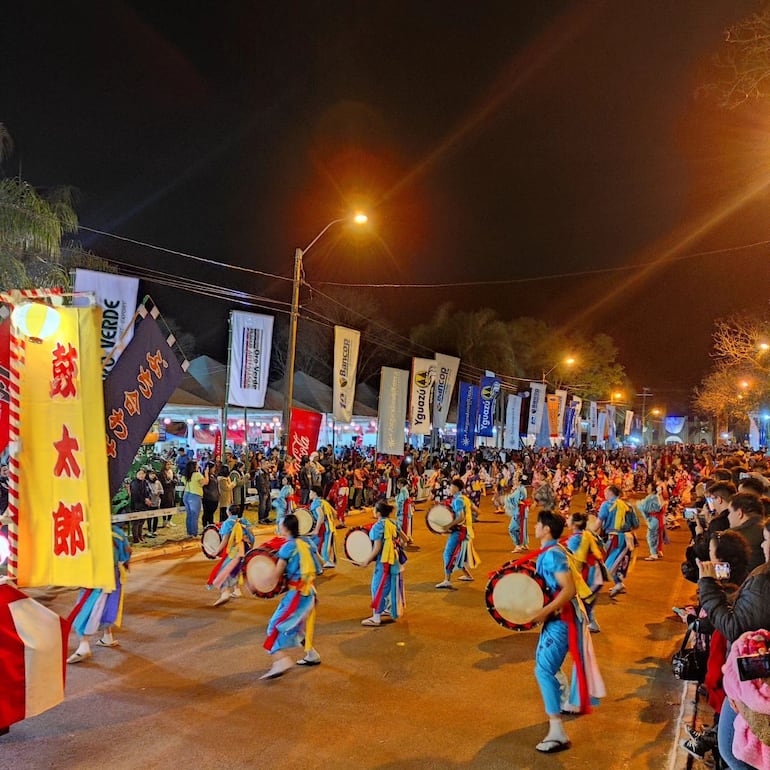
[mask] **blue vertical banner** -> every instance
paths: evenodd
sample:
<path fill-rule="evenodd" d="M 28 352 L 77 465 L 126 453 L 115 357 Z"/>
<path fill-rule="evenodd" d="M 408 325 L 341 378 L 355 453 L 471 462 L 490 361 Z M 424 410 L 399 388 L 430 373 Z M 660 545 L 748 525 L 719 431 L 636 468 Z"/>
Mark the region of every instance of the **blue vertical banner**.
<path fill-rule="evenodd" d="M 478 436 L 489 437 L 493 436 L 495 410 L 496 402 L 500 389 L 500 380 L 493 376 L 486 376 L 481 379 L 479 398 Z"/>
<path fill-rule="evenodd" d="M 466 382 L 461 382 L 459 390 L 457 434 L 457 449 L 464 451 L 473 451 L 475 447 L 476 424 L 479 405 L 479 387 Z"/>

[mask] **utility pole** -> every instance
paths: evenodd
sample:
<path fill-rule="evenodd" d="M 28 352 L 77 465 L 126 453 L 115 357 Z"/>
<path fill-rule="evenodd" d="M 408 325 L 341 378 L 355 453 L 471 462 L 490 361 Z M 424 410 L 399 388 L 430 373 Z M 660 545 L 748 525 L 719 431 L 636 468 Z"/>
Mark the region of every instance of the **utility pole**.
<path fill-rule="evenodd" d="M 642 387 L 642 393 L 637 393 L 636 396 L 642 399 L 642 444 L 644 447 L 647 443 L 646 438 L 646 409 L 647 399 L 653 397 L 654 395 L 648 387 Z"/>

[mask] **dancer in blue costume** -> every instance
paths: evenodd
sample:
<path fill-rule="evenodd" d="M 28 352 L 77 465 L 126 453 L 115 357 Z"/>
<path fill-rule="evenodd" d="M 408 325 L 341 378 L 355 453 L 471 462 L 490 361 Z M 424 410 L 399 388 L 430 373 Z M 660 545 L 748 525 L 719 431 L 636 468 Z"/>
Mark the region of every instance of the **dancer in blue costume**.
<path fill-rule="evenodd" d="M 510 494 L 504 497 L 504 511 L 510 517 L 510 521 L 508 530 L 514 545 L 513 553 L 527 550 L 528 542 L 528 514 L 529 508 L 525 483 L 525 477 L 521 477 L 520 481 Z"/>
<path fill-rule="evenodd" d="M 453 571 L 460 570 L 464 573 L 458 580 L 468 582 L 474 579 L 469 570 L 478 566 L 480 562 L 474 547 L 474 532 L 472 518 L 472 508 L 470 500 L 463 494 L 464 482 L 459 478 L 453 478 L 450 489 L 452 493 L 451 509 L 454 515 L 454 520 L 445 528 L 450 532 L 443 555 L 445 578 L 442 582 L 436 585 L 436 589 L 452 589 L 451 578 Z"/>
<path fill-rule="evenodd" d="M 112 632 L 113 626 L 120 627 L 122 620 L 124 593 L 124 581 L 131 555 L 131 550 L 128 538 L 118 525 L 112 525 L 113 554 L 116 589 L 110 593 L 100 589 L 86 589 L 79 594 L 78 604 L 82 604 L 71 625 L 80 638 L 78 649 L 66 660 L 71 664 L 78 663 L 92 656 L 89 637 L 101 631 L 97 646 L 108 647 L 115 647 L 120 644 L 114 638 Z"/>
<path fill-rule="evenodd" d="M 285 573 L 288 583 L 288 590 L 270 619 L 267 628 L 267 636 L 263 646 L 272 655 L 276 656 L 271 669 L 259 679 L 270 679 L 280 677 L 293 665 L 289 650 L 296 647 L 304 647 L 304 655 L 296 665 L 313 666 L 320 664 L 320 656 L 313 646 L 317 597 L 314 581 L 316 576 L 323 573 L 316 549 L 299 535 L 298 521 L 294 514 L 287 514 L 282 521 L 280 534 L 288 540 L 280 549 L 274 575 L 277 583 Z"/>
<path fill-rule="evenodd" d="M 398 527 L 406 536 L 406 542 L 411 544 L 413 529 L 413 508 L 409 493 L 409 481 L 405 478 L 399 478 L 396 483 L 398 491 L 395 498 L 396 512 L 396 522 Z"/>
<path fill-rule="evenodd" d="M 289 478 L 285 476 L 282 479 L 282 486 L 277 497 L 273 501 L 272 506 L 276 512 L 276 533 L 280 533 L 280 525 L 284 517 L 291 512 L 291 504 L 289 499 L 294 493 L 294 488 L 289 482 Z"/>
<path fill-rule="evenodd" d="M 574 662 L 572 690 L 569 700 L 573 709 L 587 714 L 594 699 L 605 696 L 604 686 L 594 660 L 593 649 L 581 596 L 590 594 L 569 554 L 558 542 L 566 523 L 563 516 L 550 510 L 543 510 L 538 515 L 535 533 L 541 545 L 541 552 L 536 561 L 536 571 L 554 597 L 531 620 L 544 623 L 535 653 L 535 673 L 549 722 L 549 729 L 546 736 L 535 748 L 541 753 L 556 753 L 570 748 L 571 744 L 564 730 L 561 714 L 563 708 L 561 667 L 569 651 Z"/>
<path fill-rule="evenodd" d="M 607 555 L 605 561 L 606 566 L 614 582 L 614 586 L 609 592 L 609 596 L 613 597 L 620 593 L 624 593 L 626 589 L 623 581 L 627 575 L 631 564 L 632 555 L 636 545 L 636 541 L 632 531 L 639 527 L 638 517 L 631 506 L 620 498 L 620 489 L 614 485 L 609 485 L 605 491 L 605 499 L 600 508 L 598 514 L 605 540 Z"/>
<path fill-rule="evenodd" d="M 598 594 L 608 577 L 606 568 L 604 564 L 604 550 L 598 538 L 589 524 L 589 515 L 581 512 L 574 512 L 568 517 L 568 522 L 573 534 L 568 538 L 567 547 L 573 556 L 577 567 L 592 593 L 584 602 L 589 622 L 589 630 L 593 633 L 598 633 L 601 629 L 594 616 L 595 604 Z M 593 514 L 590 518 L 597 524 L 596 518 Z"/>
<path fill-rule="evenodd" d="M 373 545 L 371 553 L 360 565 L 364 567 L 373 562 L 375 563 L 371 586 L 372 602 L 372 616 L 363 620 L 362 626 L 380 626 L 383 614 L 388 614 L 395 620 L 402 616 L 405 603 L 403 576 L 399 538 L 403 533 L 391 517 L 393 506 L 381 500 L 375 507 L 376 522 L 370 531 L 370 537 Z"/>
<path fill-rule="evenodd" d="M 314 542 L 323 562 L 323 568 L 336 568 L 337 557 L 336 552 L 336 512 L 329 502 L 323 498 L 321 488 L 313 487 L 309 493 L 310 504 L 309 508 L 314 520 L 314 525 L 310 534 L 310 539 Z"/>
<path fill-rule="evenodd" d="M 239 581 L 242 569 L 243 559 L 246 553 L 254 544 L 254 537 L 251 531 L 251 524 L 240 515 L 240 506 L 232 505 L 228 508 L 228 517 L 222 525 L 220 529 L 221 542 L 219 552 L 223 555 L 208 577 L 207 585 L 209 589 L 215 588 L 220 590 L 220 596 L 212 605 L 219 606 L 234 598 L 242 596 Z"/>

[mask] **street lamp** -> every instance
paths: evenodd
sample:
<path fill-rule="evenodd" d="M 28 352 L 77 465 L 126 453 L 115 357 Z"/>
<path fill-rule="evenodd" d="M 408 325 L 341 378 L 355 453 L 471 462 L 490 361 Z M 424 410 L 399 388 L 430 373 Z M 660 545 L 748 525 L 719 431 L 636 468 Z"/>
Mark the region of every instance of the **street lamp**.
<path fill-rule="evenodd" d="M 299 248 L 295 249 L 292 297 L 289 334 L 289 342 L 282 427 L 283 427 L 283 443 L 287 446 L 291 411 L 293 400 L 293 385 L 296 351 L 297 326 L 299 311 L 299 297 L 303 266 L 303 257 L 322 237 L 329 229 L 335 225 L 352 221 L 356 226 L 362 226 L 368 222 L 368 216 L 362 212 L 357 212 L 351 217 L 338 218 L 329 222 L 310 242 L 304 249 Z"/>
<path fill-rule="evenodd" d="M 542 383 L 546 383 L 548 375 L 550 375 L 557 367 L 561 365 L 572 366 L 576 363 L 576 359 L 570 355 L 562 361 L 558 362 L 547 371 L 543 370 L 542 379 Z"/>

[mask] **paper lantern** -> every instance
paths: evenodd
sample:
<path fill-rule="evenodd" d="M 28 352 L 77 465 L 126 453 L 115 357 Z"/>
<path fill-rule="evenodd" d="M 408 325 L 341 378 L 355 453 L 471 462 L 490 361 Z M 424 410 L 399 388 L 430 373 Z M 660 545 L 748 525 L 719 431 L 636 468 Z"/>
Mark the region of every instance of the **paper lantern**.
<path fill-rule="evenodd" d="M 12 313 L 12 322 L 21 332 L 25 336 L 34 341 L 41 341 L 53 335 L 59 327 L 61 320 L 59 312 L 46 304 L 37 302 L 28 302 L 16 306 Z"/>

